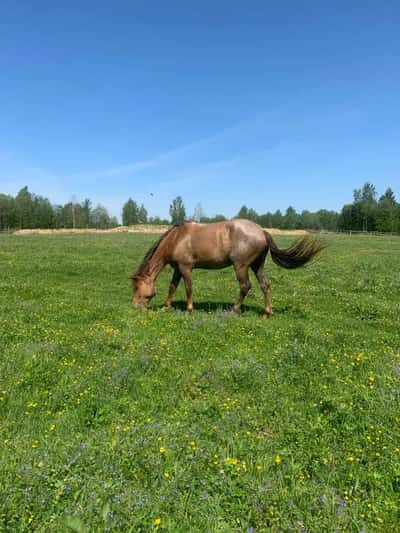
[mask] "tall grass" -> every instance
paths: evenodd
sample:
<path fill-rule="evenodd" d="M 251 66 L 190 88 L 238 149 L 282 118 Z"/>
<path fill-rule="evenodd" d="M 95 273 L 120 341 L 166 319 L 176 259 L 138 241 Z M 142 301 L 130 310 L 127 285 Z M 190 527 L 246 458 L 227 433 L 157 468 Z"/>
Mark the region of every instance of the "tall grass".
<path fill-rule="evenodd" d="M 160 311 L 171 273 L 166 271 L 159 278 L 157 296 L 148 312 L 132 311 L 129 278 L 155 236 L 121 234 L 117 235 L 0 236 L 0 531 L 99 531 L 244 532 L 249 531 L 348 532 L 399 531 L 400 445 L 399 383 L 400 373 L 400 238 L 335 237 L 317 262 L 299 271 L 284 271 L 268 261 L 274 313 L 268 322 L 261 318 L 263 298 L 255 280 L 240 318 L 229 312 L 238 290 L 233 270 L 194 271 L 194 317 L 185 315 L 183 286 L 178 291 L 174 310 Z M 276 237 L 279 246 L 288 246 L 292 238 Z"/>

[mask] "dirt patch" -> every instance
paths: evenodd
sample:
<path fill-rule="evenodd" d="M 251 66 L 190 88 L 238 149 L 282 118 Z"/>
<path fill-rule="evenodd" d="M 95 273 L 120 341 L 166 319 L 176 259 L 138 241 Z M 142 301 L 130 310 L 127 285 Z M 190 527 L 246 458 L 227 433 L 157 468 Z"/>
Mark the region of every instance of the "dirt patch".
<path fill-rule="evenodd" d="M 273 228 L 262 228 L 267 231 L 272 235 L 300 235 L 298 236 L 310 234 L 307 230 L 288 230 Z"/>
<path fill-rule="evenodd" d="M 34 235 L 39 234 L 43 235 L 56 234 L 62 235 L 63 234 L 100 234 L 107 233 L 105 234 L 114 233 L 152 233 L 157 234 L 162 233 L 167 230 L 170 226 L 164 225 L 151 226 L 149 225 L 135 225 L 133 226 L 121 226 L 109 229 L 26 229 L 18 230 L 13 233 L 16 235 Z M 271 228 L 263 228 L 272 235 L 305 235 L 309 233 L 305 230 L 286 230 Z"/>
<path fill-rule="evenodd" d="M 16 235 L 27 235 L 40 234 L 44 235 L 55 234 L 93 234 L 126 233 L 161 233 L 167 230 L 170 226 L 164 225 L 155 226 L 137 225 L 135 226 L 121 226 L 109 229 L 96 229 L 90 228 L 64 229 L 26 229 L 18 230 L 13 233 Z"/>

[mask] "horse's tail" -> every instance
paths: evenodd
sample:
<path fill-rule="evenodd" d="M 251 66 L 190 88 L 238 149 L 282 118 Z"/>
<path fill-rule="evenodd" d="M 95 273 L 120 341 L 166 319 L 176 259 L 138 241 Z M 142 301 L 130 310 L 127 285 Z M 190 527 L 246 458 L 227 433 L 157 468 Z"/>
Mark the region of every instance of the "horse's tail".
<path fill-rule="evenodd" d="M 266 238 L 268 248 L 269 247 L 273 261 L 279 266 L 288 269 L 294 269 L 303 266 L 308 262 L 326 246 L 324 243 L 317 239 L 306 235 L 301 239 L 295 242 L 288 249 L 279 249 L 270 234 L 266 231 L 264 231 Z"/>

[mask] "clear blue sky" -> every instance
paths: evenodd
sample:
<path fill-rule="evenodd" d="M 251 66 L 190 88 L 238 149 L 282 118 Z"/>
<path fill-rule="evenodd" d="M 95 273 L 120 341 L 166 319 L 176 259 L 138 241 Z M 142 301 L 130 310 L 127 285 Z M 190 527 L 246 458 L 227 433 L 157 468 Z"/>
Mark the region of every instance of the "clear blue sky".
<path fill-rule="evenodd" d="M 71 194 L 105 204 L 113 215 L 119 215 L 123 203 L 130 196 L 146 206 L 150 215 L 167 216 L 171 198 L 182 194 L 189 216 L 199 201 L 209 216 L 218 212 L 232 217 L 243 203 L 261 212 L 294 206 L 298 210 L 335 209 L 352 200 L 352 190 L 370 179 L 381 194 L 390 185 L 400 201 L 400 2 L 396 1 L 303 1 L 101 2 L 1 1 L 0 10 L 0 192 L 14 194 L 24 185 L 58 203 L 69 201 Z"/>

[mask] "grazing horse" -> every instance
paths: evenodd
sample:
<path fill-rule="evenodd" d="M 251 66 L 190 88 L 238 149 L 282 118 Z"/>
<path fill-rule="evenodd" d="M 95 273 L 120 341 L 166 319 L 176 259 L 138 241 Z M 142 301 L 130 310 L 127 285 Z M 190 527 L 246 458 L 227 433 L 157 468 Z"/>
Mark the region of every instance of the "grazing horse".
<path fill-rule="evenodd" d="M 133 305 L 137 308 L 146 306 L 155 293 L 155 280 L 166 264 L 172 265 L 174 271 L 165 303 L 165 308 L 171 306 L 173 296 L 182 277 L 183 277 L 187 296 L 187 310 L 190 314 L 193 310 L 192 291 L 192 268 L 218 269 L 233 265 L 240 289 L 238 298 L 233 308 L 235 312 L 240 312 L 241 305 L 251 286 L 249 278 L 249 267 L 254 271 L 264 296 L 264 315 L 266 319 L 273 313 L 270 298 L 270 284 L 264 272 L 264 262 L 269 249 L 273 260 L 280 267 L 291 269 L 304 265 L 323 248 L 323 244 L 316 239 L 306 236 L 286 249 L 279 249 L 269 233 L 252 221 L 241 219 L 207 224 L 184 222 L 175 224 L 159 238 L 148 251 L 138 269 L 131 279 L 134 291 Z"/>

